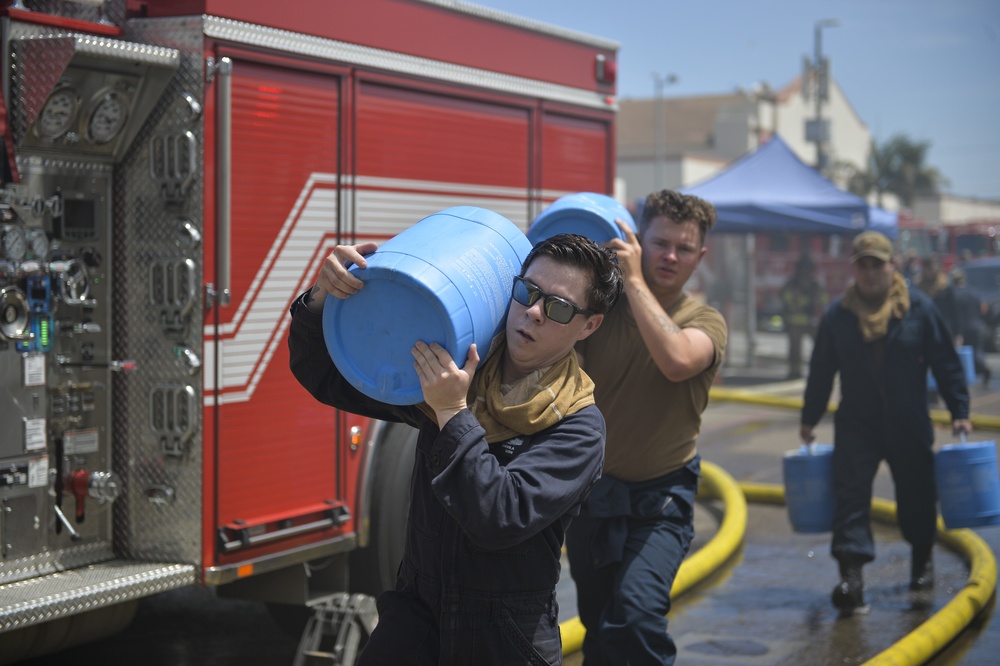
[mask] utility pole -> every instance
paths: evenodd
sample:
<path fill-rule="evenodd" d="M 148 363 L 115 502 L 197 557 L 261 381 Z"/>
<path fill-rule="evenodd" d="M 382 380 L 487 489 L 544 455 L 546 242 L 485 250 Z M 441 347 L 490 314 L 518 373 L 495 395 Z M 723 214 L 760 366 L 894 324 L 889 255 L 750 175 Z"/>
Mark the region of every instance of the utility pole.
<path fill-rule="evenodd" d="M 829 138 L 829 122 L 824 122 L 822 116 L 822 104 L 828 100 L 829 92 L 829 61 L 822 56 L 822 29 L 826 27 L 836 27 L 840 22 L 836 19 L 824 19 L 815 22 L 814 43 L 814 56 L 812 64 L 806 62 L 806 69 L 812 84 L 810 88 L 814 99 L 814 119 L 811 123 L 807 121 L 806 134 L 806 140 L 816 142 L 816 167 L 820 172 L 825 168 L 827 159 L 824 150 L 824 144 Z M 804 91 L 808 83 L 808 79 L 804 84 Z"/>
<path fill-rule="evenodd" d="M 663 104 L 663 90 L 666 85 L 670 85 L 677 82 L 678 78 L 675 74 L 662 75 L 658 73 L 653 73 L 654 87 L 654 179 L 652 191 L 658 191 L 664 187 L 664 168 L 666 144 L 665 133 L 665 120 Z"/>

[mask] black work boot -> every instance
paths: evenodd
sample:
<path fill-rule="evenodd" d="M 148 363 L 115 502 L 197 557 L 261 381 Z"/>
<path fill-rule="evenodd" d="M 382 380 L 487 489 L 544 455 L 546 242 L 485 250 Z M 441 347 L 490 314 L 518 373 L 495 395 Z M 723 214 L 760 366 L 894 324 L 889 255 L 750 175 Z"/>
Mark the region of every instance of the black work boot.
<path fill-rule="evenodd" d="M 912 552 L 910 588 L 913 591 L 923 591 L 932 589 L 934 585 L 932 552 L 932 548 L 914 548 Z"/>
<path fill-rule="evenodd" d="M 865 608 L 863 591 L 864 587 L 862 573 L 862 565 L 854 561 L 840 561 L 840 568 L 841 581 L 834 589 L 831 596 L 833 605 L 842 612 L 851 612 Z"/>

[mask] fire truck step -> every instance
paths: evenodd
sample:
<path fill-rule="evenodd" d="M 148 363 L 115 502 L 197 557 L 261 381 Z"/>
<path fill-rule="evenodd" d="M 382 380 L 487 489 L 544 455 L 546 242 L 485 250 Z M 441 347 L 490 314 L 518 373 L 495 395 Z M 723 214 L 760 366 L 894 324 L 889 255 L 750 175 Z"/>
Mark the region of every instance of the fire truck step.
<path fill-rule="evenodd" d="M 362 594 L 337 593 L 313 605 L 314 613 L 307 623 L 299 643 L 293 666 L 315 666 L 324 665 L 351 666 L 355 661 L 358 653 L 377 623 L 377 613 L 374 597 Z"/>

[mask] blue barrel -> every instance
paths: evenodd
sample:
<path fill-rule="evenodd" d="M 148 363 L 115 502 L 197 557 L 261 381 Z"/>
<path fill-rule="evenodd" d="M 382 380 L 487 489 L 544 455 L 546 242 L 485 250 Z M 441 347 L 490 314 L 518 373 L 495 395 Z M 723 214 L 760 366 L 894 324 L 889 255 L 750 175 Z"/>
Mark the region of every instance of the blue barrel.
<path fill-rule="evenodd" d="M 625 237 L 614 220 L 620 219 L 635 231 L 636 225 L 631 215 L 625 207 L 610 196 L 588 192 L 581 192 L 561 197 L 544 210 L 532 223 L 528 229 L 527 236 L 532 245 L 552 236 L 563 233 L 570 233 L 582 235 L 598 243 Z"/>
<path fill-rule="evenodd" d="M 363 290 L 347 299 L 326 298 L 323 317 L 324 335 L 329 354 L 345 378 L 362 393 L 386 403 L 400 405 L 416 404 L 424 400 L 410 351 L 417 340 L 436 342 L 446 348 L 460 367 L 464 364 L 470 345 L 475 342 L 482 362 L 495 335 L 503 330 L 513 281 L 532 247 L 522 231 L 505 217 L 486 209 L 464 206 L 449 208 L 427 217 L 383 244 L 367 260 L 367 268 L 351 267 L 351 271 L 365 283 Z"/>
<path fill-rule="evenodd" d="M 947 528 L 977 527 L 1000 524 L 1000 478 L 995 440 L 944 445 L 935 456 L 935 467 L 936 483 L 941 513 Z"/>
<path fill-rule="evenodd" d="M 817 533 L 831 531 L 834 511 L 833 470 L 833 446 L 829 444 L 814 444 L 809 446 L 803 445 L 799 449 L 786 452 L 783 461 L 783 471 L 785 491 L 785 500 L 791 525 L 794 531 L 802 533 Z"/>
<path fill-rule="evenodd" d="M 976 373 L 974 353 L 973 347 L 968 345 L 957 346 L 956 350 L 962 365 L 967 384 L 972 387 L 976 382 Z M 932 372 L 928 371 L 928 391 L 937 391 L 937 384 Z"/>
<path fill-rule="evenodd" d="M 968 345 L 957 346 L 957 351 L 964 371 L 967 384 L 973 386 L 976 382 L 976 374 L 974 352 L 973 347 Z"/>

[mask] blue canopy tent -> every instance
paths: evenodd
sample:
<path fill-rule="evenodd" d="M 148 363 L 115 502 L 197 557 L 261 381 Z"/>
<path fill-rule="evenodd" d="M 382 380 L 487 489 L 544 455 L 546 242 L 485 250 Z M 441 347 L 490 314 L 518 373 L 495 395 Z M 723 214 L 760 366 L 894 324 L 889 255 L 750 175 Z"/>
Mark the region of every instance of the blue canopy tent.
<path fill-rule="evenodd" d="M 898 232 L 898 213 L 895 211 L 889 211 L 875 206 L 871 206 L 868 212 L 868 228 L 882 233 L 892 239 L 896 239 Z"/>
<path fill-rule="evenodd" d="M 867 228 L 869 207 L 862 198 L 839 188 L 811 167 L 803 163 L 779 136 L 775 135 L 769 142 L 735 161 L 723 171 L 705 181 L 683 190 L 711 202 L 717 208 L 718 220 L 715 232 L 728 233 L 785 232 L 853 235 Z"/>
<path fill-rule="evenodd" d="M 897 235 L 895 216 L 879 209 L 871 209 L 865 200 L 838 187 L 813 168 L 803 163 L 779 136 L 775 135 L 770 141 L 735 161 L 721 172 L 700 183 L 682 190 L 711 202 L 717 210 L 717 224 L 712 233 L 745 234 L 745 250 L 747 265 L 745 280 L 747 311 L 747 366 L 752 365 L 755 347 L 756 327 L 756 291 L 754 269 L 755 233 L 783 233 L 820 234 L 852 236 L 866 229 L 874 228 L 893 238 Z"/>

